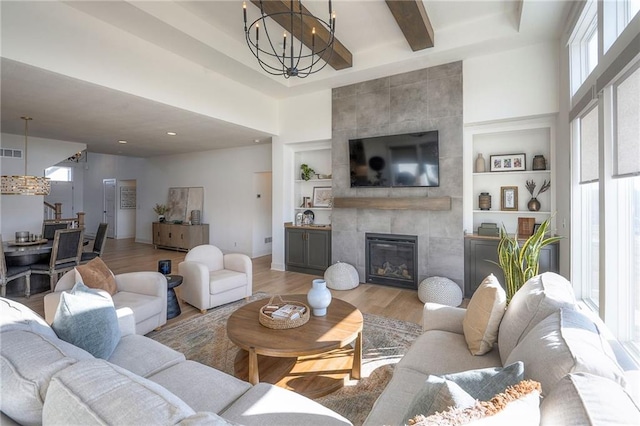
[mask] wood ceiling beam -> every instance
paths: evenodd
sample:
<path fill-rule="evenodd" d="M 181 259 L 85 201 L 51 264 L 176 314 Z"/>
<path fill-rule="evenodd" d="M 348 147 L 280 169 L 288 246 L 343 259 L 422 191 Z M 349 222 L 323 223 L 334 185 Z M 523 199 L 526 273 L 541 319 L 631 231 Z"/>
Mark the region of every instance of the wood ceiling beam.
<path fill-rule="evenodd" d="M 413 51 L 423 50 L 434 46 L 434 33 L 433 28 L 430 22 L 422 0 L 386 0 L 386 3 L 410 46 Z"/>
<path fill-rule="evenodd" d="M 315 43 L 316 51 L 319 51 L 325 47 L 330 34 L 326 27 L 316 19 L 310 16 L 304 16 L 301 29 L 300 19 L 294 19 L 293 30 L 291 27 L 291 22 L 288 16 L 284 14 L 290 11 L 291 4 L 290 0 L 269 0 L 261 2 L 265 14 L 281 13 L 283 14 L 273 16 L 274 20 L 288 32 L 303 43 L 307 48 L 311 49 L 312 30 L 315 26 L 316 32 Z M 353 61 L 351 52 L 335 37 L 332 56 L 325 52 L 322 59 L 328 62 L 328 64 L 336 70 L 339 70 L 352 67 Z M 260 9 L 261 5 L 259 0 L 251 0 L 251 2 Z M 298 11 L 298 1 L 293 1 L 294 11 Z M 302 12 L 312 15 L 306 8 L 302 5 Z"/>

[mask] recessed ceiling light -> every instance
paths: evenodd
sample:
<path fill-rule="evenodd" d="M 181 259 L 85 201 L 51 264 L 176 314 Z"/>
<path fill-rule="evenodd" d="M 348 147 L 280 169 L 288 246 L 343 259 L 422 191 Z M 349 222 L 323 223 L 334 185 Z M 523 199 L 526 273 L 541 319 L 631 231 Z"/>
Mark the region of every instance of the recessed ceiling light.
<path fill-rule="evenodd" d="M 167 135 L 174 136 L 178 134 L 175 132 L 170 132 L 172 131 L 168 132 L 167 131 Z"/>
<path fill-rule="evenodd" d="M 125 140 L 119 140 L 118 143 L 122 144 L 126 144 L 128 142 Z"/>
<path fill-rule="evenodd" d="M 258 143 L 261 141 L 258 139 L 254 139 L 254 143 Z"/>

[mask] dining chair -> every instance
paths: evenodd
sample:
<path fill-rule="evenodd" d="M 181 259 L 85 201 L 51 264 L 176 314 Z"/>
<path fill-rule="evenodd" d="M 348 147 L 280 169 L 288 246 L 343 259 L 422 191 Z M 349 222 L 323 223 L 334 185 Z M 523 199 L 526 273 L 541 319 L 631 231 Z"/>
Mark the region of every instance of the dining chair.
<path fill-rule="evenodd" d="M 103 252 L 107 237 L 108 223 L 100 223 L 97 230 L 94 242 L 92 251 L 82 252 L 80 262 L 80 264 L 84 264 L 97 257 L 101 256 Z"/>
<path fill-rule="evenodd" d="M 28 299 L 30 295 L 30 277 L 31 273 L 30 266 L 7 266 L 6 263 L 2 239 L 2 235 L 0 234 L 0 297 L 6 297 L 6 286 L 9 282 L 21 277 L 25 277 L 26 282 L 25 295 Z"/>
<path fill-rule="evenodd" d="M 67 229 L 71 226 L 71 222 L 47 222 L 43 222 L 42 234 L 42 238 L 49 240 L 53 239 L 55 235 L 55 231 L 62 229 Z"/>
<path fill-rule="evenodd" d="M 51 291 L 54 290 L 59 275 L 72 269 L 79 265 L 81 255 L 83 246 L 83 238 L 84 230 L 77 228 L 72 229 L 64 229 L 55 231 L 52 249 L 51 256 L 48 262 L 36 263 L 30 266 L 32 274 L 40 274 L 49 275 Z"/>

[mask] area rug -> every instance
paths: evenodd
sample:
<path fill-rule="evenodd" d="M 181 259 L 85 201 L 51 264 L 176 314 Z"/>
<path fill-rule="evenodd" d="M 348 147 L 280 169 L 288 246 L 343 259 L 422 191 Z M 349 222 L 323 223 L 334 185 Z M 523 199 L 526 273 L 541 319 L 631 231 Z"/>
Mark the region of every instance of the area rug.
<path fill-rule="evenodd" d="M 421 334 L 421 327 L 416 324 L 364 313 L 362 377 L 359 381 L 350 381 L 341 389 L 329 395 L 316 399 L 317 402 L 339 413 L 356 425 L 362 425 L 374 403 L 390 379 L 395 365 L 406 352 L 415 338 Z M 216 308 L 207 313 L 184 321 L 173 326 L 149 333 L 147 336 L 184 354 L 187 359 L 199 362 L 233 375 L 235 358 L 239 348 L 230 341 L 226 334 L 226 323 L 229 316 L 243 304 L 270 297 L 265 293 L 256 293 L 247 301 L 242 300 Z"/>

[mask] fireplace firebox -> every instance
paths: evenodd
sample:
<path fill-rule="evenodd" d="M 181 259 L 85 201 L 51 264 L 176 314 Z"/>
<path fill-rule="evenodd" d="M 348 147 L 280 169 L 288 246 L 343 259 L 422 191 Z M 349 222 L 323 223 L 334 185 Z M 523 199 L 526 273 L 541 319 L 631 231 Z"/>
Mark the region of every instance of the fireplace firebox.
<path fill-rule="evenodd" d="M 366 233 L 365 238 L 366 274 L 365 278 L 367 283 L 380 284 L 404 288 L 417 289 L 417 261 L 418 245 L 417 236 L 406 235 L 388 234 Z"/>

